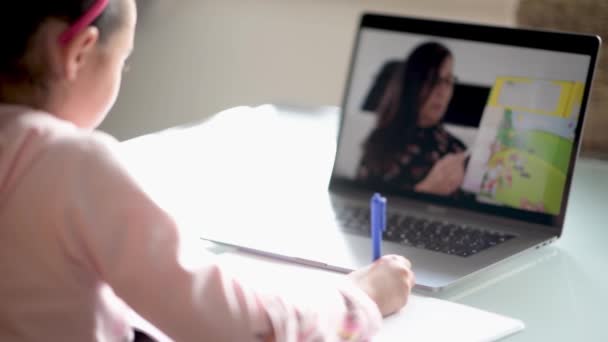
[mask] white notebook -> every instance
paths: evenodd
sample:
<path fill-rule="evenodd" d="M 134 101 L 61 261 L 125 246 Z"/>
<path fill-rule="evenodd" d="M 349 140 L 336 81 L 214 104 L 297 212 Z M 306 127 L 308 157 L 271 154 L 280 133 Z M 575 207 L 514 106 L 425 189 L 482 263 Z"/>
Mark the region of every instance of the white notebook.
<path fill-rule="evenodd" d="M 373 341 L 446 341 L 457 342 L 496 341 L 525 329 L 522 321 L 463 305 L 439 299 L 412 294 L 406 307 L 398 313 L 385 319 L 382 329 Z M 237 252 L 227 252 L 218 256 L 220 262 L 231 272 L 250 285 L 265 291 L 278 292 L 297 301 L 308 302 L 319 299 L 317 295 L 321 289 L 339 280 L 342 275 L 318 269 L 250 255 L 244 255 Z"/>

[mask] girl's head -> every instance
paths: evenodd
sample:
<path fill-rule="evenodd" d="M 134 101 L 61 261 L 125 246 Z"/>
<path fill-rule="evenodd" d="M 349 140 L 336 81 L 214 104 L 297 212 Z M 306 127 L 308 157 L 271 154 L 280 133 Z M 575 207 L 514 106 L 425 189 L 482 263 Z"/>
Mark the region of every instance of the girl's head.
<path fill-rule="evenodd" d="M 6 34 L 0 59 L 0 102 L 24 105 L 48 111 L 81 127 L 92 128 L 98 125 L 113 105 L 118 93 L 124 64 L 132 49 L 136 18 L 135 0 L 69 0 L 29 1 L 8 1 L 0 7 L 0 11 L 5 17 L 0 22 L 0 27 Z"/>

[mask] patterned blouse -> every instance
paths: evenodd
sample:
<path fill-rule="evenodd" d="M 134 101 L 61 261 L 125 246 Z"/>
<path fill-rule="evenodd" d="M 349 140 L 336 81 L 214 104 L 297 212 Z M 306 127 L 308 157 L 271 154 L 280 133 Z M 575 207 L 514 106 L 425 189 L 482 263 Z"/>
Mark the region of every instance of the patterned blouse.
<path fill-rule="evenodd" d="M 415 132 L 415 141 L 404 145 L 401 151 L 390 158 L 384 167 L 380 168 L 371 166 L 369 155 L 364 155 L 360 163 L 357 174 L 357 179 L 365 182 L 369 184 L 380 184 L 398 189 L 410 191 L 428 175 L 435 163 L 448 154 L 463 152 L 467 149 L 464 143 L 457 138 L 453 136 L 441 125 L 428 128 L 418 128 Z"/>

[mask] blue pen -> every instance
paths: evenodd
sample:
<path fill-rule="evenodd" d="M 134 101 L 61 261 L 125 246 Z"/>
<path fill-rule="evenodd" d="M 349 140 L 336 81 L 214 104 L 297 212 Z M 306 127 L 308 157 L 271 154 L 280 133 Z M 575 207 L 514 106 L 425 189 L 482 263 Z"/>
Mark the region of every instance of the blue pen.
<path fill-rule="evenodd" d="M 370 217 L 371 215 L 370 223 L 372 242 L 372 261 L 376 261 L 381 256 L 382 240 L 382 234 L 386 229 L 386 205 L 387 201 L 386 198 L 375 192 L 370 201 Z"/>

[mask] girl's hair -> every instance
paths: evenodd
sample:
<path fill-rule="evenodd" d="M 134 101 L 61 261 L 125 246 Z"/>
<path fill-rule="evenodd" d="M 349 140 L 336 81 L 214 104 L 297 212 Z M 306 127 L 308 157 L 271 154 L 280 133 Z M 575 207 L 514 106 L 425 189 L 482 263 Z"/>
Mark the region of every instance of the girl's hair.
<path fill-rule="evenodd" d="M 420 108 L 427 99 L 431 90 L 437 83 L 439 79 L 439 68 L 445 59 L 452 56 L 451 52 L 443 45 L 435 42 L 427 42 L 417 47 L 400 66 L 396 68 L 381 98 L 376 111 L 378 118 L 376 127 L 368 137 L 364 144 L 364 157 L 368 164 L 377 170 L 383 170 L 390 162 L 390 158 L 403 149 L 406 144 L 413 141 L 413 135 L 418 123 Z"/>
<path fill-rule="evenodd" d="M 0 30 L 5 33 L 0 54 L 0 101 L 5 100 L 2 90 L 11 85 L 35 87 L 44 87 L 48 77 L 45 66 L 45 56 L 36 56 L 35 62 L 31 63 L 34 58 L 26 58 L 35 38 L 41 27 L 48 19 L 59 19 L 71 24 L 78 20 L 95 2 L 95 0 L 12 0 L 3 2 L 0 6 Z M 102 43 L 117 29 L 123 24 L 122 0 L 111 0 L 104 12 L 91 24 L 100 30 L 100 39 Z"/>

